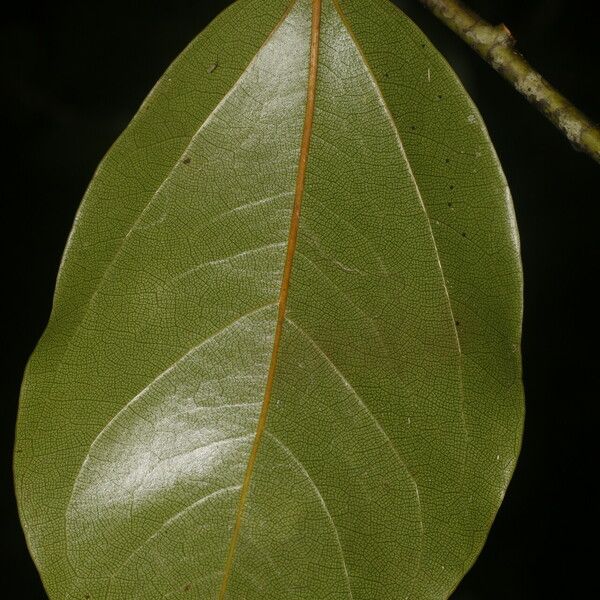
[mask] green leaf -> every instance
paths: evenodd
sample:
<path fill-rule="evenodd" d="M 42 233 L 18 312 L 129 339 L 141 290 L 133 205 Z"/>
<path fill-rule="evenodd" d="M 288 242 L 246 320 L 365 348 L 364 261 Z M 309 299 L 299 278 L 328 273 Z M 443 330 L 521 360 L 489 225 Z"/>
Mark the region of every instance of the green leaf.
<path fill-rule="evenodd" d="M 507 487 L 519 450 L 524 410 L 520 378 L 521 274 L 517 234 L 508 187 L 479 115 L 452 71 L 412 23 L 385 0 L 239 0 L 210 25 L 171 66 L 100 166 L 79 211 L 61 266 L 51 320 L 25 374 L 17 432 L 15 471 L 21 517 L 30 547 L 51 599 L 399 599 L 426 600 L 447 598 L 478 554 Z"/>

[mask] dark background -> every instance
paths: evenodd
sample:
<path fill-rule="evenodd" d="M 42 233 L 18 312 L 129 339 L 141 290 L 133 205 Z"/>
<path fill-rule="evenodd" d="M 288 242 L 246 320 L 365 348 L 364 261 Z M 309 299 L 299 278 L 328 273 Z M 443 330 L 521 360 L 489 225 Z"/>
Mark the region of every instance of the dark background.
<path fill-rule="evenodd" d="M 485 119 L 511 186 L 520 227 L 526 284 L 523 350 L 527 413 L 523 451 L 511 486 L 480 558 L 454 595 L 453 600 L 492 600 L 583 597 L 573 591 L 574 582 L 590 585 L 596 570 L 594 553 L 585 543 L 595 539 L 597 499 L 590 490 L 596 474 L 594 405 L 598 402 L 595 329 L 598 323 L 594 281 L 597 277 L 600 167 L 588 157 L 573 150 L 567 141 L 496 74 L 414 0 L 397 0 L 444 54 L 458 72 Z M 11 303 L 2 322 L 5 372 L 0 416 L 4 487 L 1 509 L 3 518 L 0 563 L 4 570 L 2 589 L 18 590 L 11 598 L 34 600 L 46 597 L 28 554 L 16 513 L 10 464 L 20 381 L 25 364 L 48 319 L 57 269 L 74 214 L 96 166 L 166 67 L 194 36 L 230 2 L 225 0 L 64 2 L 30 1 L 5 5 L 0 20 L 0 103 L 4 123 L 5 173 L 2 178 L 5 261 L 2 266 L 5 298 Z M 592 118 L 600 119 L 598 11 L 591 0 L 472 0 L 467 3 L 491 21 L 505 22 L 532 63 Z"/>

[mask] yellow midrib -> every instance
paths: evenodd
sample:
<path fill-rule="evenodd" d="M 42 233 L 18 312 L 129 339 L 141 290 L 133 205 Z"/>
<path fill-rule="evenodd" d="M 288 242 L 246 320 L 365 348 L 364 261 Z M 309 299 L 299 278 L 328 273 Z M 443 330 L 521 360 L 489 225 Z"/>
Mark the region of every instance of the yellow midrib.
<path fill-rule="evenodd" d="M 316 95 L 322 4 L 322 0 L 312 0 L 312 17 L 306 109 L 295 188 L 294 202 L 289 231 L 286 255 L 278 302 L 278 310 L 271 357 L 264 397 L 257 425 L 256 433 L 250 453 L 242 485 L 218 599 L 224 600 L 232 570 L 241 529 L 244 511 L 259 448 L 266 426 L 279 353 L 279 349 L 285 317 L 293 260 L 297 244 L 301 208 L 304 192 L 308 159 L 313 127 Z"/>

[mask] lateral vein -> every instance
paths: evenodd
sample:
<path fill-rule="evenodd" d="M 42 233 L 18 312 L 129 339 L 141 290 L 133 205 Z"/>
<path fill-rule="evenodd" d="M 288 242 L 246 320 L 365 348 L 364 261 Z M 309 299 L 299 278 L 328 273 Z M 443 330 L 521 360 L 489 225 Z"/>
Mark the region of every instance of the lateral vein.
<path fill-rule="evenodd" d="M 242 485 L 218 599 L 224 600 L 232 571 L 241 529 L 243 516 L 258 452 L 266 426 L 278 360 L 279 350 L 286 313 L 293 260 L 297 245 L 298 233 L 302 201 L 304 193 L 309 153 L 313 127 L 316 97 L 322 4 L 322 0 L 312 0 L 312 17 L 306 109 L 296 178 L 293 209 L 290 224 L 285 261 L 278 302 L 278 310 L 271 357 L 265 391 L 256 431 Z"/>

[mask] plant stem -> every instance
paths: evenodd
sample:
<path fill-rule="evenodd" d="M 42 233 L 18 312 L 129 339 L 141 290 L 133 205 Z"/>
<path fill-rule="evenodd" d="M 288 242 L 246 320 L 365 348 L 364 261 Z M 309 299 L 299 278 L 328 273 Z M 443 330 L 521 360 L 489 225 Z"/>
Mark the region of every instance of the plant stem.
<path fill-rule="evenodd" d="M 508 81 L 557 127 L 569 140 L 575 148 L 588 154 L 600 164 L 600 128 L 591 121 L 557 90 L 541 77 L 515 48 L 516 42 L 509 30 L 502 24 L 493 26 L 466 7 L 458 0 L 420 0 L 421 3 L 468 44 L 501 75 Z"/>

